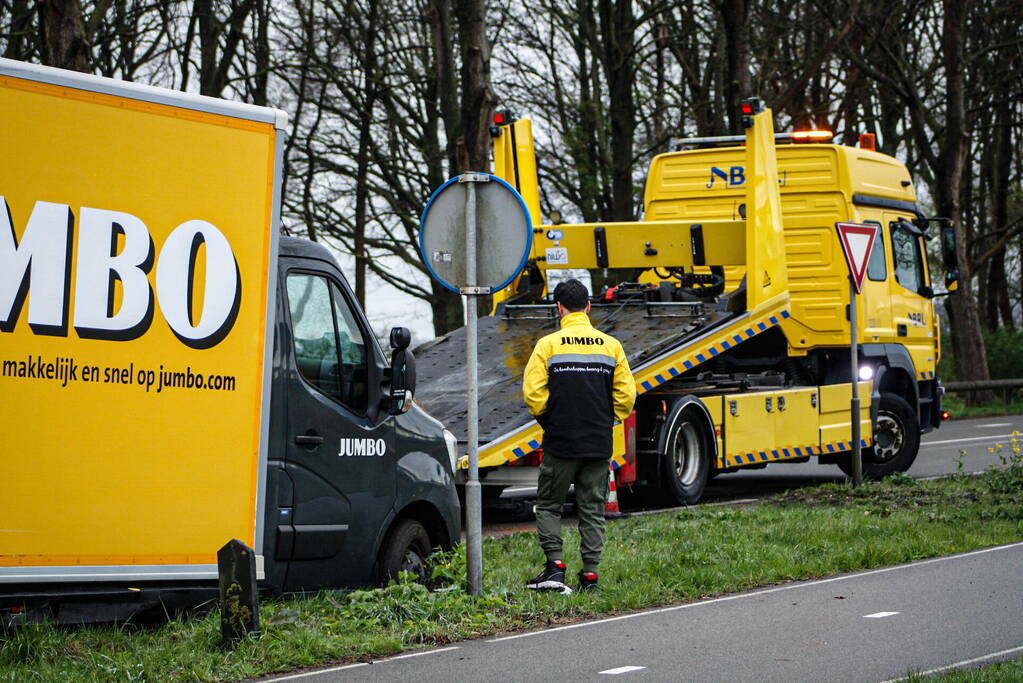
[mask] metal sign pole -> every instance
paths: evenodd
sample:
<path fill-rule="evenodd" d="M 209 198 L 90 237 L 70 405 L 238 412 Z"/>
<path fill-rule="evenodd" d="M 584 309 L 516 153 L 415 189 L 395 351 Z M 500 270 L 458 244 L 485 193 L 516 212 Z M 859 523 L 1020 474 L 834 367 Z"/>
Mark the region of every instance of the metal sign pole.
<path fill-rule="evenodd" d="M 476 247 L 476 191 L 474 174 L 467 174 L 461 179 L 466 189 L 466 287 L 462 290 L 466 295 L 467 317 L 466 361 L 467 367 L 467 418 L 468 440 L 468 473 L 465 491 L 466 502 L 467 574 L 470 595 L 479 596 L 483 593 L 481 494 L 478 466 L 478 408 L 477 323 L 476 292 L 477 288 Z"/>
<path fill-rule="evenodd" d="M 851 354 L 851 374 L 852 382 L 851 419 L 853 450 L 853 487 L 859 487 L 862 483 L 862 461 L 861 454 L 859 381 L 857 326 L 857 295 L 852 277 L 850 275 L 850 318 L 851 340 L 850 346 Z"/>
<path fill-rule="evenodd" d="M 432 194 L 423 212 L 420 224 L 419 246 L 423 261 L 432 276 L 448 289 L 465 297 L 466 311 L 466 417 L 467 459 L 458 461 L 459 467 L 468 465 L 464 490 L 467 576 L 469 594 L 478 596 L 483 594 L 482 528 L 481 486 L 479 481 L 478 340 L 478 298 L 508 286 L 523 269 L 531 252 L 533 225 L 529 210 L 517 191 L 503 179 L 486 173 L 468 172 L 451 178 Z"/>

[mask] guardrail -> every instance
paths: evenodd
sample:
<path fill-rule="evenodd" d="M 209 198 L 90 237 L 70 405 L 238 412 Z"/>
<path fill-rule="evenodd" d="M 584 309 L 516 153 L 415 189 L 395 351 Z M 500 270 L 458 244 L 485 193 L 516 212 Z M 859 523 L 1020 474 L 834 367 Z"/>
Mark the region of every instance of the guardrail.
<path fill-rule="evenodd" d="M 1011 379 L 982 380 L 972 381 L 959 381 L 943 383 L 946 393 L 967 393 L 971 402 L 974 394 L 979 391 L 1001 391 L 1004 403 L 1008 403 L 1014 390 L 1023 388 L 1023 378 Z"/>

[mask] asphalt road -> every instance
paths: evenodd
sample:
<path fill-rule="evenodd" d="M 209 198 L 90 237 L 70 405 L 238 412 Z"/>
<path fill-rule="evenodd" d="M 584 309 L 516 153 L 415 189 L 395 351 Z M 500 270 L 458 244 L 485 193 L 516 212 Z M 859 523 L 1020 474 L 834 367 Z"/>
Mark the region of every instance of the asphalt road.
<path fill-rule="evenodd" d="M 961 463 L 963 472 L 981 472 L 991 466 L 1002 466 L 996 445 L 1002 444 L 1001 455 L 1008 457 L 1012 450 L 1012 432 L 1017 431 L 1023 434 L 1023 415 L 948 421 L 939 429 L 923 435 L 919 455 L 907 474 L 917 478 L 938 477 L 956 473 Z M 702 502 L 723 504 L 736 500 L 746 500 L 772 493 L 830 482 L 845 482 L 846 478 L 836 465 L 821 465 L 812 461 L 804 463 L 770 463 L 764 469 L 746 470 L 720 475 L 708 483 Z M 530 517 L 509 518 L 506 514 L 484 511 L 484 533 L 495 536 L 535 528 Z M 638 506 L 630 500 L 623 505 L 624 512 L 658 509 L 654 507 Z M 512 494 L 522 497 L 535 496 L 535 489 L 524 489 Z M 570 511 L 565 518 L 566 525 L 575 522 Z M 1023 435 L 1019 443 L 1023 449 Z"/>
<path fill-rule="evenodd" d="M 589 681 L 618 676 L 643 681 L 892 681 L 911 673 L 966 668 L 1023 656 L 1023 543 L 904 565 L 790 584 L 670 607 L 649 610 L 545 630 L 459 643 L 374 661 L 279 677 L 273 681 L 546 681 Z M 1023 432 L 1023 416 L 955 420 L 926 436 L 911 475 L 922 479 L 958 472 L 978 472 L 1002 464 L 997 451 L 1011 454 L 1013 431 Z M 719 503 L 845 478 L 835 466 L 777 463 L 766 468 L 720 476 L 709 485 L 707 500 Z"/>
<path fill-rule="evenodd" d="M 390 658 L 271 679 L 277 681 L 525 681 L 591 681 L 612 677 L 640 681 L 872 682 L 896 680 L 909 674 L 975 666 L 1023 655 L 1023 542 L 942 558 L 811 581 L 793 583 L 755 591 L 532 632 L 471 641 Z"/>

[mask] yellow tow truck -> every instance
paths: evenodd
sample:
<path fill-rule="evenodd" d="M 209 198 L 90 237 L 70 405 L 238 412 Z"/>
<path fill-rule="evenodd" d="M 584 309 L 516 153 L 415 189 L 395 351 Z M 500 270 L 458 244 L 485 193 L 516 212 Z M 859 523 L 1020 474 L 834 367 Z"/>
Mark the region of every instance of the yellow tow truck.
<path fill-rule="evenodd" d="M 591 318 L 595 325 L 623 341 L 639 392 L 634 419 L 616 428 L 615 466 L 618 484 L 660 488 L 678 504 L 698 501 L 710 476 L 743 468 L 761 468 L 772 462 L 804 462 L 813 457 L 851 473 L 852 425 L 850 403 L 854 378 L 864 397 L 860 417 L 865 476 L 877 478 L 908 469 L 916 457 L 922 433 L 940 425 L 942 388 L 936 373 L 941 340 L 924 240 L 940 230 L 947 291 L 956 287 L 954 230 L 948 220 L 923 217 L 906 166 L 874 150 L 871 136 L 862 136 L 859 147 L 835 145 L 825 130 L 775 134 L 771 114 L 757 99 L 743 102 L 745 135 L 684 140 L 651 162 L 644 197 L 644 221 L 542 225 L 531 122 L 504 112 L 493 130 L 495 172 L 520 191 L 535 220 L 531 259 L 518 279 L 495 296 L 493 314 L 480 321 L 480 463 L 482 484 L 494 494 L 505 487 L 535 481 L 543 433 L 521 405 L 521 374 L 536 339 L 557 328 L 557 315 L 548 297 L 548 278 L 571 269 L 628 269 L 633 280 L 595 293 Z M 465 440 L 464 330 L 457 330 L 418 348 L 419 400 Z M 834 225 L 846 221 L 880 225 L 858 305 L 860 378 L 851 377 L 848 271 Z"/>

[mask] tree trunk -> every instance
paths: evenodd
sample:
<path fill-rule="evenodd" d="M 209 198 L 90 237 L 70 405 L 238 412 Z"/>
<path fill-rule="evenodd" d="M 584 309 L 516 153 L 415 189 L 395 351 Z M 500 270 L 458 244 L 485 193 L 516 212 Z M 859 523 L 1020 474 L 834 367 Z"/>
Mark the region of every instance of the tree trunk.
<path fill-rule="evenodd" d="M 486 0 L 458 0 L 456 4 L 458 15 L 458 32 L 461 51 L 461 85 L 460 134 L 457 172 L 474 171 L 490 171 L 489 155 L 491 142 L 489 132 L 495 109 L 495 101 L 490 82 L 490 46 L 486 31 Z"/>
<path fill-rule="evenodd" d="M 198 18 L 198 31 L 200 47 L 200 94 L 209 96 L 220 97 L 227 86 L 231 66 L 244 37 L 246 20 L 252 11 L 255 0 L 239 0 L 231 5 L 231 13 L 224 21 L 215 15 L 214 0 L 194 0 L 193 11 Z"/>
<path fill-rule="evenodd" d="M 251 95 L 251 102 L 259 106 L 268 106 L 267 90 L 270 70 L 270 57 L 271 51 L 269 38 L 270 9 L 269 4 L 270 0 L 256 0 L 255 7 L 256 35 L 253 48 L 253 55 L 255 72 L 252 76 Z"/>
<path fill-rule="evenodd" d="M 368 0 L 368 10 L 365 31 L 365 52 L 362 66 L 364 73 L 365 91 L 363 107 L 359 113 L 359 137 L 356 167 L 356 195 L 354 241 L 355 272 L 355 293 L 360 306 L 366 307 L 366 274 L 367 268 L 366 235 L 369 190 L 368 179 L 374 115 L 379 88 L 376 50 L 376 34 L 379 29 L 379 10 L 380 0 Z"/>
<path fill-rule="evenodd" d="M 999 88 L 998 101 L 994 124 L 994 157 L 992 165 L 992 226 L 997 236 L 1009 229 L 1009 199 L 1011 188 L 1011 165 L 1013 152 L 1012 141 L 1012 122 L 1011 95 L 1008 87 Z M 998 273 L 997 287 L 989 291 L 989 325 L 992 330 L 997 327 L 999 318 L 1006 327 L 1014 328 L 1005 267 L 1006 248 L 1002 246 L 991 265 L 991 270 Z"/>
<path fill-rule="evenodd" d="M 946 120 L 945 133 L 938 171 L 936 203 L 939 213 L 955 221 L 961 277 L 959 290 L 950 296 L 952 340 L 960 380 L 988 380 L 989 375 L 976 298 L 973 293 L 971 267 L 966 247 L 967 232 L 960 218 L 962 214 L 960 199 L 961 188 L 969 142 L 965 119 L 963 55 L 963 32 L 968 6 L 960 0 L 945 0 L 942 43 L 946 85 Z M 993 399 L 992 392 L 977 392 L 978 402 L 985 403 Z"/>
<path fill-rule="evenodd" d="M 28 0 L 13 0 L 10 7 L 10 34 L 3 54 L 5 58 L 27 61 L 31 53 L 30 48 L 29 34 L 31 30 L 33 11 L 29 4 Z"/>
<path fill-rule="evenodd" d="M 461 296 L 449 290 L 435 280 L 430 280 L 432 295 L 429 299 L 433 316 L 434 333 L 438 336 L 443 335 L 450 331 L 463 326 L 464 322 Z"/>
<path fill-rule="evenodd" d="M 220 32 L 217 19 L 214 14 L 213 0 L 195 0 L 193 7 L 193 13 L 197 20 L 200 55 L 199 71 L 200 81 L 200 94 L 214 96 L 220 95 L 222 87 L 215 82 L 217 67 L 217 51 Z"/>
<path fill-rule="evenodd" d="M 39 27 L 40 33 L 41 57 L 43 64 L 81 72 L 89 72 L 89 50 L 80 0 L 46 0 L 38 3 L 40 15 Z"/>
<path fill-rule="evenodd" d="M 435 116 L 431 119 L 432 127 L 427 133 L 433 144 L 427 144 L 427 148 L 440 146 L 436 140 L 438 124 L 443 126 L 446 141 L 445 150 L 448 161 L 448 172 L 444 175 L 452 176 L 469 165 L 468 152 L 464 144 L 464 134 L 460 120 L 461 112 L 459 104 L 452 39 L 452 25 L 451 6 L 449 0 L 431 0 L 427 7 L 427 17 L 429 21 L 433 72 L 431 82 L 427 87 L 427 95 L 435 93 L 437 102 L 436 110 L 432 105 L 426 109 Z M 431 279 L 430 285 L 432 294 L 429 299 L 433 316 L 434 333 L 439 336 L 463 325 L 463 310 L 461 297 L 446 289 L 438 282 Z M 429 171 L 431 179 L 443 170 L 437 168 Z"/>
<path fill-rule="evenodd" d="M 636 75 L 634 61 L 634 23 L 631 0 L 599 0 L 603 60 L 608 86 L 611 159 L 611 221 L 634 221 L 633 202 L 633 162 L 636 120 L 636 112 L 633 89 Z"/>
<path fill-rule="evenodd" d="M 750 96 L 752 84 L 750 70 L 750 57 L 749 4 L 748 0 L 722 0 L 720 8 L 724 26 L 725 46 L 727 57 L 727 71 L 725 75 L 724 93 L 727 116 L 732 134 L 742 134 L 740 105 L 741 100 Z"/>

